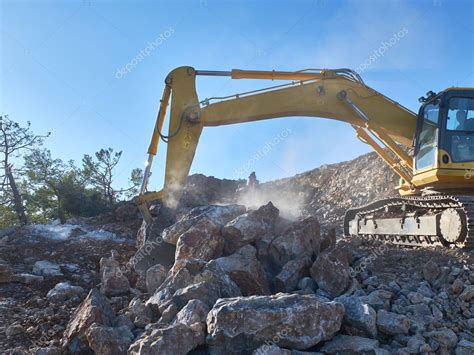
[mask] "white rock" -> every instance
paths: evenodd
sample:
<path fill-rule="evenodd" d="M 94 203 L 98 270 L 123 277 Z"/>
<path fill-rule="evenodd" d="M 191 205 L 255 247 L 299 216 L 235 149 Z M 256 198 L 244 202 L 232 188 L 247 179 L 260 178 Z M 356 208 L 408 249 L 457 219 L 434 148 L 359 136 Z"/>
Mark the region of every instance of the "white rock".
<path fill-rule="evenodd" d="M 44 260 L 40 261 L 38 261 L 34 264 L 32 272 L 36 275 L 48 277 L 59 276 L 63 276 L 63 274 L 60 269 L 60 265 Z"/>
<path fill-rule="evenodd" d="M 62 282 L 57 284 L 56 284 L 54 288 L 50 290 L 47 294 L 47 298 L 57 301 L 61 301 L 66 300 L 76 295 L 81 295 L 84 291 L 83 287 L 78 286 L 74 286 L 70 284 L 67 282 Z"/>

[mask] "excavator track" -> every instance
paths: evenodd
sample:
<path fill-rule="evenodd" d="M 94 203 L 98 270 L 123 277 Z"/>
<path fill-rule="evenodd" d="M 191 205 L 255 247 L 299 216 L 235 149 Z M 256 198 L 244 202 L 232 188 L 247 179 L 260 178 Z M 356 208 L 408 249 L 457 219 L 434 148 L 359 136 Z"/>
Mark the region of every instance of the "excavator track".
<path fill-rule="evenodd" d="M 429 194 L 421 196 L 411 196 L 381 200 L 362 207 L 348 210 L 344 220 L 344 232 L 345 236 L 354 235 L 371 240 L 379 240 L 401 245 L 419 247 L 440 246 L 454 248 L 474 248 L 474 196 L 466 195 L 450 195 L 442 194 Z M 411 232 L 403 235 L 404 225 L 407 221 L 411 222 Z M 451 240 L 445 236 L 454 229 L 458 234 Z M 425 227 L 423 229 L 420 222 L 424 218 Z M 393 232 L 387 231 L 390 226 L 394 227 Z M 377 225 L 386 223 L 381 228 Z M 425 230 L 430 232 L 424 234 Z M 382 228 L 382 232 L 377 231 Z"/>

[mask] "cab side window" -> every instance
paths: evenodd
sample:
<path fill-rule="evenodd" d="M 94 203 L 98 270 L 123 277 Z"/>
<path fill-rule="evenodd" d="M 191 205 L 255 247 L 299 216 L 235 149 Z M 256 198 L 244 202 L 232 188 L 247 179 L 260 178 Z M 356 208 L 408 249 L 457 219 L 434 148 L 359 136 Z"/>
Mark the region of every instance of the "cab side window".
<path fill-rule="evenodd" d="M 447 135 L 446 133 L 447 144 L 450 148 L 450 152 L 453 162 L 461 162 L 474 161 L 474 99 L 472 98 L 452 97 L 448 103 L 448 110 L 446 124 Z"/>
<path fill-rule="evenodd" d="M 458 98 L 454 97 L 449 100 L 448 116 L 447 118 L 446 129 L 453 131 L 467 131 L 474 132 L 474 99 L 470 98 Z"/>

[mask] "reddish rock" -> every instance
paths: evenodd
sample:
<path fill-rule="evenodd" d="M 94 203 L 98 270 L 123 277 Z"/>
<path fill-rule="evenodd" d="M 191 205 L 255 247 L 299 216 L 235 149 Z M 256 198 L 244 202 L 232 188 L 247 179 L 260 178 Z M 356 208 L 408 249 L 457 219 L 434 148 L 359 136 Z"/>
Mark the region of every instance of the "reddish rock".
<path fill-rule="evenodd" d="M 105 355 L 126 355 L 129 346 L 134 338 L 133 334 L 127 326 L 114 327 L 110 327 L 94 324 L 87 330 L 86 336 L 90 347 L 96 354 Z"/>
<path fill-rule="evenodd" d="M 265 342 L 277 338 L 279 346 L 292 349 L 304 350 L 331 338 L 340 329 L 344 313 L 344 307 L 338 303 L 320 303 L 315 296 L 279 293 L 271 296 L 263 296 L 241 297 L 218 300 L 207 316 L 208 342 L 212 352 L 220 354 L 233 353 L 249 353 Z"/>
<path fill-rule="evenodd" d="M 320 227 L 318 221 L 315 217 L 309 217 L 303 220 L 293 223 L 284 233 L 273 240 L 269 247 L 269 257 L 274 265 L 281 268 L 289 261 L 295 259 L 305 257 L 309 257 L 311 258 L 318 255 L 320 247 Z"/>
<path fill-rule="evenodd" d="M 63 334 L 62 343 L 63 347 L 74 353 L 88 348 L 88 343 L 86 337 L 86 333 L 93 323 L 101 324 L 107 326 L 112 326 L 115 317 L 115 313 L 108 302 L 108 300 L 95 288 L 90 291 L 88 295 L 74 313 L 71 318 Z"/>
<path fill-rule="evenodd" d="M 334 298 L 340 295 L 348 288 L 350 279 L 349 270 L 345 262 L 331 258 L 331 254 L 324 253 L 319 255 L 317 259 L 310 268 L 310 273 L 313 280 L 317 283 L 318 287 Z"/>
<path fill-rule="evenodd" d="M 176 251 L 175 260 L 188 259 L 199 259 L 207 261 L 217 258 L 222 255 L 224 244 L 224 240 L 221 234 L 221 227 L 208 218 L 203 218 L 192 227 L 185 232 L 180 236 L 176 245 Z"/>
<path fill-rule="evenodd" d="M 198 346 L 204 344 L 205 338 L 204 329 L 201 325 L 196 323 L 190 326 L 181 323 L 177 323 L 165 328 L 151 327 L 139 338 L 130 346 L 128 354 L 131 355 L 153 355 L 157 354 L 164 355 L 185 355 L 187 354 Z"/>
<path fill-rule="evenodd" d="M 169 227 L 164 229 L 161 235 L 162 238 L 165 242 L 176 245 L 180 236 L 195 225 L 202 219 L 209 219 L 217 225 L 224 225 L 239 215 L 245 212 L 245 207 L 240 205 L 216 206 L 201 206 L 193 208 L 191 211 L 184 215 L 174 224 Z"/>
<path fill-rule="evenodd" d="M 263 269 L 256 257 L 256 249 L 250 245 L 246 245 L 230 256 L 220 258 L 216 260 L 216 263 L 221 266 L 230 277 L 238 286 L 244 296 L 257 295 L 264 295 L 270 293 L 269 286 Z"/>
<path fill-rule="evenodd" d="M 225 241 L 225 251 L 227 254 L 231 254 L 243 246 L 255 242 L 256 240 L 272 231 L 275 223 L 278 217 L 279 211 L 270 201 L 267 205 L 262 206 L 258 209 L 241 215 L 226 224 L 222 231 Z"/>
<path fill-rule="evenodd" d="M 310 257 L 302 257 L 304 258 L 292 260 L 286 263 L 283 267 L 281 272 L 275 277 L 274 281 L 274 285 L 275 291 L 280 292 L 290 292 L 294 290 L 297 286 L 300 279 L 305 275 L 309 274 L 309 268 L 312 263 Z"/>
<path fill-rule="evenodd" d="M 6 283 L 11 282 L 14 274 L 14 270 L 9 266 L 5 264 L 0 264 L 0 283 Z"/>

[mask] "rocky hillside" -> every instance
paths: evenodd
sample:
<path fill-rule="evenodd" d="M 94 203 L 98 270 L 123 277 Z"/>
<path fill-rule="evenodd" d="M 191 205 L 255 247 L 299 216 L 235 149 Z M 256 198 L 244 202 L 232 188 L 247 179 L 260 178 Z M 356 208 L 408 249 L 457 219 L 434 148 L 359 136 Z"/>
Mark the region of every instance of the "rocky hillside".
<path fill-rule="evenodd" d="M 339 224 L 346 208 L 367 203 L 374 199 L 392 196 L 396 178 L 374 155 L 369 154 L 352 161 L 322 167 L 289 179 L 262 184 L 258 190 L 251 193 L 244 188 L 245 182 L 210 178 L 200 175 L 191 176 L 177 214 L 172 216 L 158 204 L 154 206 L 155 223 L 140 228 L 140 216 L 134 204 L 124 204 L 112 213 L 94 218 L 72 220 L 66 225 L 51 224 L 6 230 L 0 233 L 0 354 L 137 354 L 222 354 L 285 355 L 316 354 L 474 354 L 474 271 L 472 251 L 436 249 L 405 249 L 392 245 L 337 238 L 335 233 L 321 233 L 321 226 Z"/>
<path fill-rule="evenodd" d="M 395 188 L 398 184 L 398 178 L 388 166 L 374 153 L 370 153 L 353 160 L 329 165 L 325 165 L 310 171 L 292 177 L 266 183 L 260 185 L 260 191 L 254 199 L 257 204 L 263 204 L 271 200 L 287 217 L 310 216 L 316 216 L 324 224 L 341 225 L 344 214 L 348 208 L 361 206 L 375 200 L 397 196 Z M 252 198 L 247 199 L 253 203 Z"/>
<path fill-rule="evenodd" d="M 474 280 L 473 253 L 466 251 L 402 249 L 391 245 L 348 239 L 336 242 L 335 235 L 321 235 L 318 221 L 313 216 L 294 222 L 282 218 L 277 209 L 270 203 L 250 212 L 240 205 L 194 207 L 183 214 L 176 222 L 160 232 L 161 225 L 147 227 L 145 240 L 129 261 L 130 247 L 113 238 L 102 244 L 93 243 L 94 257 L 89 257 L 84 244 L 77 244 L 91 232 L 70 230 L 66 249 L 51 243 L 50 253 L 39 252 L 17 261 L 9 257 L 0 272 L 8 293 L 2 305 L 3 338 L 0 343 L 2 353 L 58 354 L 62 353 L 83 354 L 279 354 L 472 354 L 474 350 Z M 34 241 L 24 242 L 24 235 L 13 234 L 5 237 L 9 245 L 17 249 L 22 245 L 34 248 Z M 153 261 L 149 267 L 143 268 L 145 259 Z M 32 267 L 32 274 L 20 273 L 22 267 L 26 272 Z M 110 254 L 106 247 L 118 250 Z M 105 255 L 98 262 L 97 253 Z M 69 249 L 78 250 L 68 255 Z"/>

